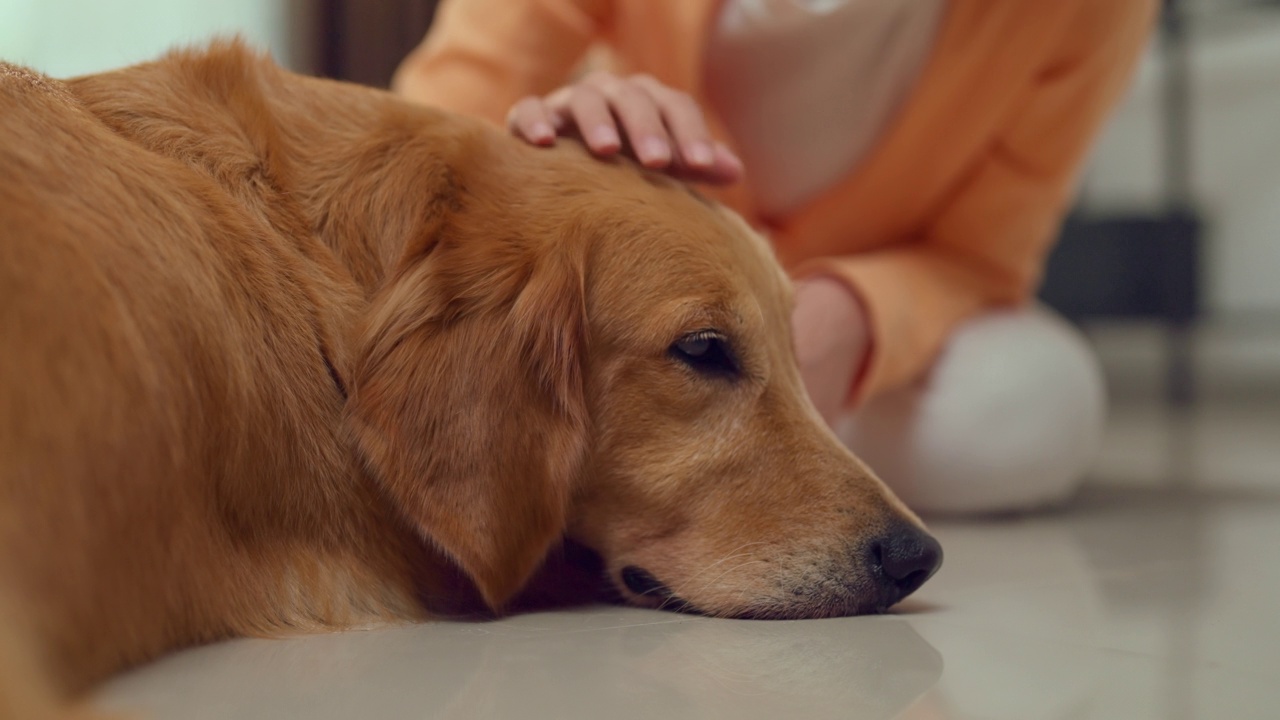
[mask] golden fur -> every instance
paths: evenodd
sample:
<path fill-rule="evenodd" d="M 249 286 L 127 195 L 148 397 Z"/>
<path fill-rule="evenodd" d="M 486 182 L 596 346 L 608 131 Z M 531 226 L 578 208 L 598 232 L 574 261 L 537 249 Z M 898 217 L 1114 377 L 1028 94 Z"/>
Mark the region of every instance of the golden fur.
<path fill-rule="evenodd" d="M 661 602 L 618 585 L 621 567 L 646 567 L 683 602 L 711 614 L 804 617 L 882 608 L 855 554 L 869 536 L 915 520 L 821 424 L 804 393 L 789 341 L 789 284 L 764 242 L 736 217 L 674 183 L 621 162 L 594 162 L 569 142 L 552 151 L 529 148 L 485 124 L 410 105 L 379 91 L 292 75 L 232 42 L 101 75 L 58 82 L 15 66 L 0 65 L 0 647 L 0 717 L 63 716 L 59 701 L 108 674 L 177 647 L 230 637 L 419 619 L 475 606 L 506 607 L 565 536 L 599 552 L 607 578 L 633 603 Z M 705 377 L 672 359 L 672 342 L 710 328 L 731 342 L 743 370 L 738 379 Z"/>

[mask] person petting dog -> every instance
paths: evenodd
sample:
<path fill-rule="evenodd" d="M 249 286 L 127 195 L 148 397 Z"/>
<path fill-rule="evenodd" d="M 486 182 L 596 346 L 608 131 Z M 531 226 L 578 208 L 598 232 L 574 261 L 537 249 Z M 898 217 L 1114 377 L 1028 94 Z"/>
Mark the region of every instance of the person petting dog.
<path fill-rule="evenodd" d="M 1104 387 L 1095 357 L 1080 333 L 1031 299 L 1092 141 L 1125 88 L 1157 14 L 1154 0 L 989 3 L 984 0 L 445 0 L 429 33 L 398 69 L 392 88 L 407 98 L 490 119 L 535 145 L 554 145 L 557 136 L 576 135 L 601 159 L 623 152 L 648 167 L 712 186 L 708 193 L 739 212 L 766 235 L 795 279 L 794 341 L 808 391 L 825 420 L 914 510 L 951 513 L 1025 510 L 1061 501 L 1076 489 L 1097 453 L 1105 412 Z"/>

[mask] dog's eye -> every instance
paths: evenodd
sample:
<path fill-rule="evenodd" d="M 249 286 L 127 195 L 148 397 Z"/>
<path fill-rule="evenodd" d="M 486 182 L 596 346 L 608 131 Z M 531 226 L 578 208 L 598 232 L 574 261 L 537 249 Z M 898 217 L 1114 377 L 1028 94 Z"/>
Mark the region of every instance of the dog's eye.
<path fill-rule="evenodd" d="M 726 338 L 716 331 L 704 330 L 685 336 L 672 345 L 670 353 L 676 359 L 702 374 L 733 378 L 740 374 L 740 369 Z"/>

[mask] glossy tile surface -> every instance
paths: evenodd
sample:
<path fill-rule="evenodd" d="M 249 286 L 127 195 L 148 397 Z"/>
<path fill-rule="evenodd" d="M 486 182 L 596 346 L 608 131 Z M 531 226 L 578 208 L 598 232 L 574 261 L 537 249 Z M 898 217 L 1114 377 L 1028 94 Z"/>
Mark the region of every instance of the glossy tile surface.
<path fill-rule="evenodd" d="M 1068 509 L 1030 518 L 932 524 L 947 551 L 945 567 L 918 595 L 887 616 L 787 622 L 717 620 L 625 608 L 604 607 L 528 615 L 490 623 L 449 622 L 285 640 L 242 640 L 182 653 L 111 682 L 99 695 L 104 706 L 141 710 L 155 720 L 245 718 L 611 718 L 647 718 L 1067 719 L 1167 720 L 1279 718 L 1280 702 L 1280 492 L 1132 490 L 1090 491 Z"/>

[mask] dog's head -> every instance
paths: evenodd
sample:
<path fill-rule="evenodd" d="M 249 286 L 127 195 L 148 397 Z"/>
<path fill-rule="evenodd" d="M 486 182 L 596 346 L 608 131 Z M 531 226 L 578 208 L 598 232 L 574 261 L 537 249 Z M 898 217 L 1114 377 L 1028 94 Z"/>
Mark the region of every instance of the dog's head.
<path fill-rule="evenodd" d="M 469 573 L 488 603 L 499 608 L 524 585 L 555 543 L 568 536 L 599 553 L 617 590 L 637 605 L 672 605 L 724 616 L 812 617 L 882 610 L 916 589 L 937 568 L 941 551 L 912 514 L 828 430 L 807 398 L 792 350 L 790 284 L 765 241 L 736 216 L 674 182 L 627 165 L 594 161 L 570 143 L 553 151 L 532 149 L 489 130 L 470 130 L 443 168 L 421 233 L 392 264 L 364 328 L 349 406 L 351 429 L 372 473 L 413 523 Z"/>

